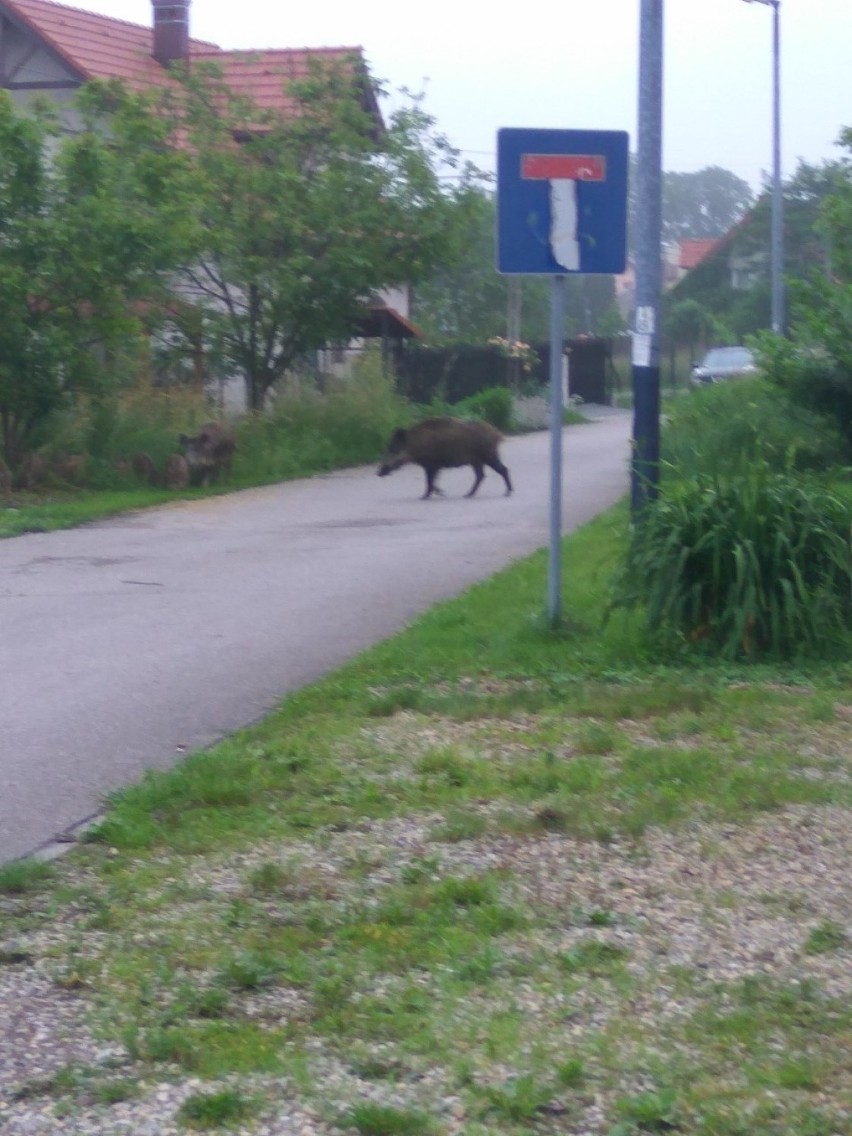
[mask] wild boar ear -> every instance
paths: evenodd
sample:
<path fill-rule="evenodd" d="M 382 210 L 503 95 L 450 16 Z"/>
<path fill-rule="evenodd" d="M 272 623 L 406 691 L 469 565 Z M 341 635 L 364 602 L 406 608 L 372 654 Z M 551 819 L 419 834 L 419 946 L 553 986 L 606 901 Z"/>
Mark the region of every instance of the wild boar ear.
<path fill-rule="evenodd" d="M 406 441 L 407 433 L 406 429 L 402 428 L 397 428 L 394 432 L 391 438 L 391 444 L 402 444 Z"/>

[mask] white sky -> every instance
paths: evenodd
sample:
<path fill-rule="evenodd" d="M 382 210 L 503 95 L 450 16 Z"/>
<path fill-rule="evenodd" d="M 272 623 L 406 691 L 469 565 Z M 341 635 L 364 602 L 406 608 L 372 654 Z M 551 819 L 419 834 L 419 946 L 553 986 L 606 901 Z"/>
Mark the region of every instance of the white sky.
<path fill-rule="evenodd" d="M 636 147 L 639 0 L 523 0 L 510 4 L 495 0 L 432 0 L 427 4 L 376 4 L 337 0 L 191 0 L 190 34 L 228 48 L 363 46 L 373 75 L 394 92 L 403 87 L 426 92 L 425 107 L 454 146 L 482 168 L 492 168 L 499 127 L 628 130 L 633 151 Z M 732 171 L 757 189 L 772 160 L 772 8 L 767 4 L 728 0 L 668 0 L 665 9 L 663 164 L 667 171 L 691 172 L 714 164 Z M 793 172 L 800 157 L 814 163 L 841 156 L 835 142 L 842 126 L 852 126 L 852 0 L 780 0 L 782 164 L 785 177 Z M 151 0 L 76 0 L 75 6 L 144 24 L 151 24 Z"/>

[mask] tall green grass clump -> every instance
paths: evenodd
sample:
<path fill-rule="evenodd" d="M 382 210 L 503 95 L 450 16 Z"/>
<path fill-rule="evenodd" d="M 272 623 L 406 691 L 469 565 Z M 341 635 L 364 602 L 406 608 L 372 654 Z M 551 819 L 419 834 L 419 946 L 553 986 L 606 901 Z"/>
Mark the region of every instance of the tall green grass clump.
<path fill-rule="evenodd" d="M 671 484 L 660 499 L 651 505 L 631 536 L 622 573 L 616 585 L 612 608 L 644 609 L 647 629 L 661 643 L 697 646 L 729 659 L 790 658 L 799 655 L 822 655 L 842 645 L 849 648 L 852 629 L 852 507 L 849 502 L 812 481 L 774 471 L 763 461 L 748 471 L 731 475 L 699 474 Z"/>
<path fill-rule="evenodd" d="M 281 393 L 269 411 L 245 418 L 238 426 L 237 479 L 248 482 L 276 480 L 373 461 L 381 455 L 394 428 L 407 424 L 413 413 L 411 406 L 395 392 L 392 377 L 386 373 L 379 352 L 367 350 L 356 364 L 350 377 L 330 383 L 325 391 L 305 387 Z"/>

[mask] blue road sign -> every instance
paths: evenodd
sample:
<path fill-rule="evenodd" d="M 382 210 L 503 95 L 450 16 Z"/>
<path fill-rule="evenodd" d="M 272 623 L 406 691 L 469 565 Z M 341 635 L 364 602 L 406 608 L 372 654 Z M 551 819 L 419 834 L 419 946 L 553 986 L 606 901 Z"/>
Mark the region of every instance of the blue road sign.
<path fill-rule="evenodd" d="M 627 132 L 504 128 L 498 131 L 498 190 L 497 270 L 505 274 L 618 274 L 624 270 L 626 261 L 628 162 L 628 137 Z"/>

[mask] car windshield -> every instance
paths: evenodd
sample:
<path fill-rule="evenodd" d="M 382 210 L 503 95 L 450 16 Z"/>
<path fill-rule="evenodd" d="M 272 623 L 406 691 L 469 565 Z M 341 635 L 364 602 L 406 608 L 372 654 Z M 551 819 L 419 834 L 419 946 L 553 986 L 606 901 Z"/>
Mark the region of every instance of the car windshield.
<path fill-rule="evenodd" d="M 751 351 L 744 347 L 735 346 L 712 349 L 708 352 L 703 361 L 705 367 L 725 367 L 752 366 L 754 361 Z"/>

